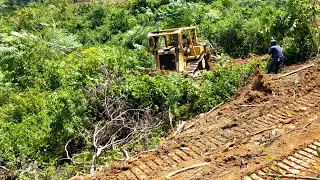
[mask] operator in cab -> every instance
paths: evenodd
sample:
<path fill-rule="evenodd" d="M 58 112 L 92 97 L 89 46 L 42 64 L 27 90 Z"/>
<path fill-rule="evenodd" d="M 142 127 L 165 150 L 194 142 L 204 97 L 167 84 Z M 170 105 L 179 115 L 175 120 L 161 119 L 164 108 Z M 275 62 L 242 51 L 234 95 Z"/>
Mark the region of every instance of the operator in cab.
<path fill-rule="evenodd" d="M 189 56 L 191 51 L 189 45 L 190 47 L 190 41 L 184 33 L 182 36 L 182 43 L 184 50 L 185 53 L 184 54 L 185 56 Z"/>
<path fill-rule="evenodd" d="M 270 55 L 272 55 L 272 60 L 268 66 L 268 74 L 272 72 L 273 67 L 275 66 L 275 72 L 273 73 L 277 74 L 279 70 L 279 67 L 283 59 L 283 55 L 282 48 L 278 45 L 276 40 L 271 40 L 270 43 L 268 53 Z"/>

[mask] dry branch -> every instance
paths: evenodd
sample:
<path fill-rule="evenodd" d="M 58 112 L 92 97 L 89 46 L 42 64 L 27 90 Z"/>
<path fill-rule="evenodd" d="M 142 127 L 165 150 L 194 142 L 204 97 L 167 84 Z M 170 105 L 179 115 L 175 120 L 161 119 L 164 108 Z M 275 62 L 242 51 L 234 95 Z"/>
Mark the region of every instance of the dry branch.
<path fill-rule="evenodd" d="M 181 121 L 183 122 L 179 123 L 178 127 L 174 134 L 172 135 L 175 136 L 176 136 L 183 128 L 186 123 L 185 121 Z"/>
<path fill-rule="evenodd" d="M 304 168 L 290 167 L 297 170 L 298 170 L 307 172 L 318 175 L 319 176 L 320 176 L 320 172 L 314 172 L 316 171 L 309 170 L 305 168 Z"/>
<path fill-rule="evenodd" d="M 66 143 L 65 147 L 65 151 L 67 156 L 67 159 L 73 160 L 72 159 L 69 155 L 69 153 L 67 149 L 69 142 L 70 144 L 71 139 Z"/>
<path fill-rule="evenodd" d="M 173 128 L 173 117 L 172 112 L 170 107 L 169 106 L 168 116 L 171 128 Z"/>
<path fill-rule="evenodd" d="M 266 131 L 272 130 L 273 129 L 277 127 L 271 127 L 269 128 L 264 129 L 252 134 L 250 134 L 250 136 L 254 136 L 262 133 Z"/>
<path fill-rule="evenodd" d="M 65 149 L 66 155 L 68 157 L 64 158 L 60 158 L 59 160 L 70 160 L 72 163 L 77 164 L 92 164 L 89 162 L 79 162 L 75 161 L 71 156 L 70 158 L 69 152 L 67 148 L 70 142 L 71 142 L 71 138 L 65 145 Z M 76 155 L 75 157 L 77 157 Z"/>
<path fill-rule="evenodd" d="M 126 161 L 130 159 L 129 153 L 124 149 L 122 150 L 126 159 L 125 158 Z"/>
<path fill-rule="evenodd" d="M 94 173 L 98 158 L 101 154 L 101 153 L 107 149 L 116 149 L 120 146 L 129 142 L 137 138 L 142 138 L 152 132 L 152 130 L 160 126 L 164 123 L 169 121 L 168 110 L 160 109 L 156 111 L 150 107 L 138 109 L 129 103 L 127 95 L 122 93 L 116 97 L 112 96 L 113 92 L 113 87 L 115 87 L 122 83 L 122 80 L 115 74 L 109 74 L 106 66 L 104 69 L 105 73 L 104 84 L 98 87 L 92 89 L 89 93 L 97 107 L 93 110 L 97 113 L 87 122 L 87 129 L 89 129 L 90 133 L 81 133 L 81 135 L 90 136 L 84 139 L 91 139 L 94 150 L 90 171 L 90 173 Z M 125 154 L 127 159 L 129 159 L 128 154 Z M 97 104 L 97 100 L 99 100 Z"/>
<path fill-rule="evenodd" d="M 243 105 L 239 105 L 237 106 L 244 107 L 256 107 L 261 105 L 249 105 L 245 104 Z"/>
<path fill-rule="evenodd" d="M 311 125 L 314 121 L 313 121 L 311 122 L 310 122 L 304 125 L 303 128 L 304 129 Z"/>
<path fill-rule="evenodd" d="M 0 168 L 1 168 L 7 171 L 11 171 L 9 169 L 3 166 L 0 166 Z"/>
<path fill-rule="evenodd" d="M 267 174 L 263 176 L 268 176 L 281 178 L 285 178 L 300 179 L 313 180 L 317 180 L 319 179 L 315 177 L 301 176 L 287 175 L 270 174 Z"/>
<path fill-rule="evenodd" d="M 200 163 L 202 164 L 198 164 L 188 167 L 178 170 L 171 172 L 164 178 L 169 179 L 173 176 L 179 173 L 183 172 L 187 170 L 192 169 L 199 167 L 205 166 L 211 164 L 209 163 Z"/>
<path fill-rule="evenodd" d="M 296 73 L 300 71 L 314 66 L 314 64 L 310 64 L 312 65 L 308 65 L 298 69 L 290 72 L 282 75 L 277 78 L 280 78 L 291 75 L 292 74 Z"/>

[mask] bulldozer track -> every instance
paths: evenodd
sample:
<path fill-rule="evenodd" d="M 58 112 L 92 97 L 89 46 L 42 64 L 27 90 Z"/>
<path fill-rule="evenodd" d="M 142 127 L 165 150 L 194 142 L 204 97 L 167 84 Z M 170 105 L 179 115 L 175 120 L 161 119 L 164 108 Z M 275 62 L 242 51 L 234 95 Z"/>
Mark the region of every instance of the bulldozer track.
<path fill-rule="evenodd" d="M 200 77 L 201 77 L 201 73 L 207 70 L 199 69 L 199 64 L 202 63 L 203 60 L 208 61 L 205 59 L 206 53 L 204 53 L 200 55 L 199 59 L 195 61 L 191 61 L 187 63 L 187 65 L 185 69 L 185 71 L 189 73 L 190 76 L 195 78 Z M 207 62 L 206 63 L 207 65 Z"/>
<path fill-rule="evenodd" d="M 281 161 L 277 162 L 276 161 L 271 165 L 267 167 L 260 169 L 252 174 L 248 175 L 243 178 L 245 180 L 262 180 L 279 175 L 278 177 L 284 176 L 289 177 L 297 177 L 294 179 L 303 179 L 298 177 L 309 177 L 316 179 L 320 177 L 320 155 L 317 151 L 317 149 L 320 149 L 320 142 L 319 140 L 312 143 L 290 155 Z"/>
<path fill-rule="evenodd" d="M 153 172 L 167 172 L 179 169 L 187 165 L 192 164 L 205 162 L 206 153 L 210 150 L 215 152 L 217 154 L 225 152 L 228 148 L 234 144 L 249 141 L 254 136 L 265 131 L 269 131 L 291 121 L 293 116 L 307 118 L 312 116 L 313 107 L 319 106 L 320 98 L 318 91 L 315 90 L 283 107 L 274 106 L 270 113 L 257 117 L 253 116 L 243 122 L 237 121 L 237 117 L 228 117 L 235 122 L 220 128 L 209 128 L 207 132 L 201 132 L 198 137 L 192 138 L 188 143 L 180 144 L 176 139 L 171 140 L 180 145 L 172 150 L 164 151 L 151 157 L 141 157 L 137 160 L 130 162 L 134 167 L 125 171 L 124 171 L 117 175 L 117 179 L 136 179 L 140 180 L 145 179 L 154 179 L 163 176 L 163 174 L 155 173 Z M 291 171 L 290 164 L 294 164 L 300 161 L 303 162 L 297 164 L 297 167 L 301 167 L 308 168 L 311 162 L 317 161 L 320 159 L 315 157 L 316 152 L 315 147 L 319 147 L 320 142 L 318 141 L 313 144 L 291 156 L 279 163 L 279 172 L 282 174 L 286 174 L 289 172 L 298 172 L 298 170 Z M 260 174 L 268 172 L 268 169 L 264 169 L 247 177 L 246 175 L 245 179 L 261 179 Z M 214 171 L 220 169 L 213 164 L 212 163 L 211 170 Z M 241 113 L 236 116 L 247 116 L 247 113 Z M 213 135 L 212 131 L 217 131 Z M 302 163 L 308 164 L 307 167 Z M 276 171 L 271 169 L 271 172 Z"/>
<path fill-rule="evenodd" d="M 163 179 L 173 172 L 180 172 L 169 177 L 172 179 L 239 179 L 252 180 L 271 179 L 266 174 L 287 176 L 293 175 L 300 176 L 311 175 L 316 178 L 315 173 L 320 172 L 320 158 L 316 155 L 320 144 L 320 136 L 319 132 L 320 124 L 320 63 L 314 65 L 314 67 L 296 72 L 280 79 L 274 80 L 272 75 L 263 75 L 263 87 L 259 90 L 255 90 L 256 80 L 259 76 L 252 77 L 236 96 L 234 101 L 224 104 L 206 114 L 201 114 L 190 121 L 180 133 L 175 136 L 171 136 L 154 151 L 147 153 L 141 154 L 125 162 L 109 168 L 104 172 L 96 175 L 90 176 L 86 179 L 115 179 L 128 180 Z M 199 164 L 208 164 L 202 168 L 195 165 Z M 270 162 L 269 156 L 273 156 L 274 160 Z M 194 168 L 187 168 L 197 166 Z"/>

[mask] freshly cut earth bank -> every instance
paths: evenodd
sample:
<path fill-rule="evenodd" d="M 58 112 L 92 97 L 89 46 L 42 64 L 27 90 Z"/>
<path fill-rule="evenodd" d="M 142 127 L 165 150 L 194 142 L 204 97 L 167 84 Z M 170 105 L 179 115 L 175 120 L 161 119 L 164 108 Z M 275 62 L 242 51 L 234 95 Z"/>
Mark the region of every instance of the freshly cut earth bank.
<path fill-rule="evenodd" d="M 282 160 L 295 153 L 297 149 L 302 148 L 320 139 L 320 65 L 319 60 L 314 60 L 307 63 L 290 67 L 283 73 L 279 75 L 268 75 L 258 71 L 256 76 L 252 77 L 236 96 L 234 101 L 222 105 L 218 108 L 205 114 L 201 114 L 187 123 L 179 134 L 170 138 L 155 151 L 140 155 L 124 163 L 111 167 L 100 173 L 78 178 L 85 179 L 189 179 L 264 179 L 269 177 L 263 176 L 257 178 L 255 173 L 262 169 Z"/>

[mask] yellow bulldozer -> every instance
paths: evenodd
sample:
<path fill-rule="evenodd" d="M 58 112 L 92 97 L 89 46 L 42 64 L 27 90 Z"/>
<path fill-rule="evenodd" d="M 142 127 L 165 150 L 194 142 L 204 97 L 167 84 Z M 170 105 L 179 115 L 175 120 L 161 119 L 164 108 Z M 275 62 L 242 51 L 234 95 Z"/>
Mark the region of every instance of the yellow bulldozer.
<path fill-rule="evenodd" d="M 205 43 L 198 42 L 196 26 L 191 26 L 193 27 L 188 27 L 169 29 L 153 32 L 148 33 L 148 48 L 149 52 L 153 54 L 155 58 L 155 69 L 159 71 L 173 71 L 184 72 L 188 73 L 192 76 L 201 71 L 210 69 L 208 61 L 209 57 L 209 52 L 206 48 Z"/>

